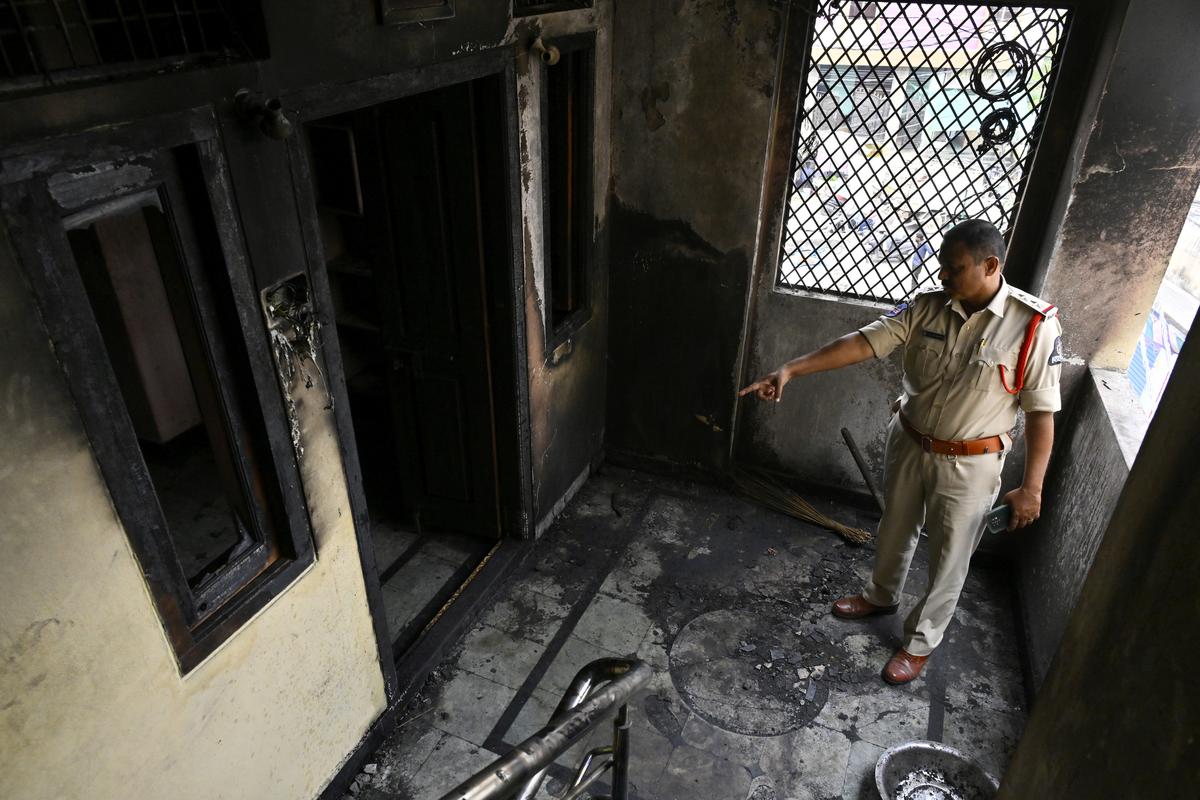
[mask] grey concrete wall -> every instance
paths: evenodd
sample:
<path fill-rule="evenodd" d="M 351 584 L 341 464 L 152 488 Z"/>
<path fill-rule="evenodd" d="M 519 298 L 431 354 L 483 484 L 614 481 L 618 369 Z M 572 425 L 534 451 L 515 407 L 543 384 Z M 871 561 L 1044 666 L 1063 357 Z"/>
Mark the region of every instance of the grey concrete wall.
<path fill-rule="evenodd" d="M 727 464 L 736 380 L 736 367 L 749 270 L 755 243 L 760 182 L 769 124 L 780 19 L 779 5 L 765 0 L 620 0 L 614 22 L 614 103 L 612 249 L 610 284 L 611 320 L 607 437 L 610 448 L 681 464 L 717 470 Z"/>
<path fill-rule="evenodd" d="M 1038 528 L 1021 537 L 1024 547 L 1018 575 L 1027 654 L 1035 689 L 1041 686 L 1075 604 L 1134 460 L 1148 420 L 1129 387 L 1126 377 L 1116 371 L 1092 370 L 1081 384 L 1068 423 L 1059 431 L 1050 476 L 1044 491 L 1045 510 Z"/>
<path fill-rule="evenodd" d="M 1200 474 L 1195 465 L 1196 444 L 1200 441 L 1200 418 L 1195 407 L 1200 391 L 1200 337 L 1193 332 L 1184 346 L 1170 382 L 1121 493 L 1001 789 L 1000 798 L 1191 797 L 1200 783 L 1200 743 L 1195 722 L 1200 718 L 1200 694 L 1195 687 L 1195 668 L 1200 659 L 1200 606 L 1197 602 L 1197 566 L 1200 562 L 1200 538 L 1197 534 L 1196 509 L 1200 507 Z"/>
<path fill-rule="evenodd" d="M 874 468 L 877 485 L 881 485 L 883 455 L 890 404 L 900 393 L 900 363 L 898 354 L 885 360 L 874 359 L 836 372 L 804 377 L 788 384 L 778 405 L 745 400 L 738 433 L 737 454 L 739 461 L 761 465 L 793 474 L 809 482 L 865 491 L 865 483 L 840 434 L 841 427 L 847 427 Z M 775 292 L 769 286 L 758 289 L 756 321 L 748 361 L 748 375 L 762 375 L 789 359 L 820 346 L 877 318 L 885 306 Z"/>
<path fill-rule="evenodd" d="M 1193 334 L 1187 342 L 1102 535 L 1077 522 L 1035 531 L 1022 558 L 1023 602 L 1027 619 L 1050 618 L 1031 635 L 1031 651 L 1045 658 L 1059 627 L 1063 628 L 1023 737 L 1002 785 L 1001 797 L 1173 797 L 1191 794 L 1200 779 L 1200 745 L 1194 731 L 1200 710 L 1193 674 L 1200 651 L 1194 632 L 1200 625 L 1195 593 L 1200 550 L 1195 510 L 1200 500 L 1200 476 L 1193 457 L 1200 430 L 1194 399 L 1200 394 L 1200 340 Z M 1180 79 L 1200 44 L 1200 17 L 1188 0 L 1132 1 L 1047 276 L 1045 291 L 1059 299 L 1068 315 L 1067 350 L 1076 360 L 1123 367 L 1165 267 L 1200 176 L 1200 87 Z M 1097 412 L 1083 403 L 1070 449 L 1079 459 L 1056 465 L 1054 480 L 1061 490 L 1059 518 L 1075 511 L 1099 524 L 1108 498 L 1087 497 L 1114 486 L 1116 474 L 1081 461 L 1094 458 L 1116 469 L 1124 427 L 1114 442 L 1102 424 L 1085 424 Z M 1096 552 L 1073 607 L 1062 623 L 1072 591 L 1052 581 L 1076 581 L 1089 549 Z"/>

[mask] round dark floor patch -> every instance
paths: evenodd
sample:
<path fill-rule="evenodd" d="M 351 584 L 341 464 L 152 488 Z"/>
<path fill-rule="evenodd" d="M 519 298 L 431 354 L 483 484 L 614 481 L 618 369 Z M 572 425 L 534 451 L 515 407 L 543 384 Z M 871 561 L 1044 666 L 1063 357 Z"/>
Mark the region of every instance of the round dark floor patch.
<path fill-rule="evenodd" d="M 751 736 L 776 736 L 803 727 L 817 716 L 830 695 L 825 676 L 833 645 L 807 622 L 771 607 L 717 610 L 698 616 L 681 629 L 670 650 L 670 671 L 675 688 L 690 708 L 709 723 L 730 731 Z"/>

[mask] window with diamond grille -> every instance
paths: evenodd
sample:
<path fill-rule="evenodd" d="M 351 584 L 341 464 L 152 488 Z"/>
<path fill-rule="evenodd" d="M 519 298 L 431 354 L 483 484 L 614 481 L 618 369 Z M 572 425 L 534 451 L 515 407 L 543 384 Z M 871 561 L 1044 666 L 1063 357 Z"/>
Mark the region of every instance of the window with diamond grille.
<path fill-rule="evenodd" d="M 820 0 L 809 53 L 782 236 L 778 287 L 873 300 L 896 301 L 937 284 L 937 252 L 943 232 L 960 220 L 982 217 L 1009 234 L 1055 78 L 1069 18 L 1068 9 L 917 2 L 849 2 Z"/>
<path fill-rule="evenodd" d="M 259 4 L 242 0 L 0 0 L 0 92 L 40 87 L 61 82 L 125 73 L 219 63 L 266 56 L 265 29 Z"/>

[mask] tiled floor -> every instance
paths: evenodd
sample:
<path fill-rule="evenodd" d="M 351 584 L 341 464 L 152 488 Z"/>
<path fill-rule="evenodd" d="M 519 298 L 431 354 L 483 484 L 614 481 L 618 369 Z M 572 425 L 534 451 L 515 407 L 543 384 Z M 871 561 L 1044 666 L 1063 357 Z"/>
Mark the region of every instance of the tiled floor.
<path fill-rule="evenodd" d="M 360 798 L 436 798 L 544 725 L 572 674 L 595 657 L 637 655 L 656 669 L 651 684 L 631 705 L 634 720 L 631 795 L 642 800 L 873 798 L 873 765 L 887 746 L 915 739 L 938 739 L 964 750 L 1000 775 L 1024 723 L 1023 691 L 1005 576 L 990 569 L 974 568 L 947 638 L 920 679 L 904 687 L 888 687 L 877 674 L 899 640 L 901 616 L 852 623 L 835 620 L 826 613 L 832 599 L 858 588 L 869 573 L 873 549 L 849 547 L 835 536 L 712 488 L 610 469 L 591 480 L 447 661 L 439 668 L 360 780 Z M 610 735 L 604 725 L 560 761 L 540 796 L 559 789 L 580 752 Z M 829 503 L 817 503 L 827 512 L 847 523 L 872 528 L 873 516 Z M 909 582 L 905 612 L 925 582 L 923 547 Z"/>
<path fill-rule="evenodd" d="M 382 516 L 372 516 L 371 531 L 389 628 L 396 650 L 402 650 L 410 645 L 425 625 L 458 587 L 486 553 L 494 542 L 474 537 L 450 533 L 417 533 Z"/>

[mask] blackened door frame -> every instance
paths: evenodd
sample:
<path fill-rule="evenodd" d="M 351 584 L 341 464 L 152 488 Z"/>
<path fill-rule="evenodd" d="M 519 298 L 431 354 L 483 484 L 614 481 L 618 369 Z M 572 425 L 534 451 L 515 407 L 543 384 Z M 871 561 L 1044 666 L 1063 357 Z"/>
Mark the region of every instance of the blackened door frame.
<path fill-rule="evenodd" d="M 495 372 L 493 389 L 497 400 L 494 421 L 497 437 L 513 440 L 499 444 L 503 538 L 529 538 L 533 536 L 533 499 L 526 334 L 524 253 L 521 235 L 519 137 L 514 49 L 496 49 L 448 62 L 346 84 L 307 87 L 280 98 L 295 127 L 331 116 L 482 78 L 497 77 L 503 82 L 504 187 L 508 260 L 510 265 L 508 287 L 510 318 L 493 321 L 493 341 L 511 346 L 511 368 L 506 375 Z M 334 332 L 321 337 L 321 346 L 334 396 L 335 418 L 368 598 L 390 701 L 398 700 L 386 615 L 370 531 L 367 506 L 339 344 Z M 288 140 L 288 158 L 302 232 L 303 246 L 317 310 L 322 319 L 333 320 L 332 298 L 316 210 L 316 198 L 303 136 L 295 135 Z"/>

